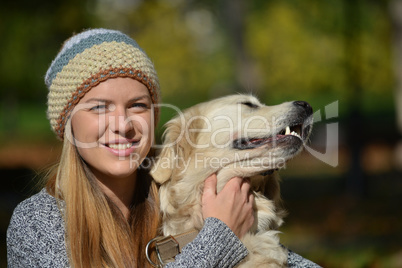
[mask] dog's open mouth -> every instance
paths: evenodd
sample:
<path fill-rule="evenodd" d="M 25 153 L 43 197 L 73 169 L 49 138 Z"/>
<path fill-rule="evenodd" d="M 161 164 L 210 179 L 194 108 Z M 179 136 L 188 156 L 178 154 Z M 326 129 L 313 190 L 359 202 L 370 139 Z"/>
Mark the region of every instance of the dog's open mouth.
<path fill-rule="evenodd" d="M 299 125 L 291 126 L 293 127 L 288 126 L 283 130 L 279 132 L 280 133 L 276 136 L 280 135 L 282 136 L 285 135 L 292 135 L 297 137 L 301 139 L 302 139 L 302 134 L 303 136 L 302 130 L 302 126 L 300 123 Z"/>
<path fill-rule="evenodd" d="M 241 150 L 253 149 L 271 143 L 277 143 L 283 139 L 287 138 L 291 138 L 292 140 L 296 139 L 301 142 L 307 137 L 310 129 L 310 125 L 305 126 L 302 124 L 296 124 L 291 126 L 287 126 L 283 129 L 279 131 L 276 135 L 263 138 L 243 138 L 237 139 L 233 141 L 233 148 Z"/>

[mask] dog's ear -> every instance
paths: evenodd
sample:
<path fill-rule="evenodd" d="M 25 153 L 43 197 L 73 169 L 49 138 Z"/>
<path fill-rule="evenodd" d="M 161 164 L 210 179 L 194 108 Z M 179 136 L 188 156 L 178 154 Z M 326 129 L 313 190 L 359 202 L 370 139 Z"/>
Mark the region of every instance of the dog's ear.
<path fill-rule="evenodd" d="M 175 155 L 173 147 L 169 147 L 167 146 L 162 149 L 161 153 L 157 156 L 157 160 L 152 168 L 150 172 L 150 174 L 154 179 L 158 183 L 162 184 L 168 180 L 172 175 L 174 162 L 175 160 Z"/>
<path fill-rule="evenodd" d="M 192 114 L 190 110 L 185 117 L 177 117 L 169 121 L 166 125 L 166 129 L 164 133 L 164 145 L 161 153 L 157 156 L 157 160 L 150 172 L 155 181 L 161 184 L 165 182 L 174 176 L 176 177 L 186 168 L 186 164 L 191 158 L 191 154 L 194 148 L 193 148 L 197 138 L 198 132 L 188 130 L 203 129 L 203 124 L 204 120 L 197 120 L 191 119 Z"/>
<path fill-rule="evenodd" d="M 155 162 L 150 172 L 155 181 L 162 184 L 169 180 L 173 174 L 178 153 L 178 141 L 184 128 L 182 126 L 182 122 L 180 118 L 176 117 L 166 123 L 166 129 L 163 135 L 163 147 L 161 151 L 157 157 Z"/>

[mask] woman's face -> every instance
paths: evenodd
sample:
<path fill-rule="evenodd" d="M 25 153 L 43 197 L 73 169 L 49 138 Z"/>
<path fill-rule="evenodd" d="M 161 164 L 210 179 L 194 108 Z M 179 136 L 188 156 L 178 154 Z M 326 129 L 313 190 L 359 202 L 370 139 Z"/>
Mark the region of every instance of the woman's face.
<path fill-rule="evenodd" d="M 75 144 L 81 156 L 89 166 L 96 177 L 123 177 L 127 178 L 133 174 L 149 152 L 153 139 L 153 124 L 152 120 L 153 116 L 152 103 L 149 92 L 145 85 L 131 78 L 113 78 L 101 83 L 90 90 L 80 101 L 74 109 L 71 118 L 72 130 Z"/>

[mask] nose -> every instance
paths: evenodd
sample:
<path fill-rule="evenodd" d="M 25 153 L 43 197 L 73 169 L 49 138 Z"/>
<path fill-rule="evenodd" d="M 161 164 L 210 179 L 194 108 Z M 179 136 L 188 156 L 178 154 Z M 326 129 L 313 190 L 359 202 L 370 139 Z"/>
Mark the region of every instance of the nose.
<path fill-rule="evenodd" d="M 292 103 L 296 106 L 301 107 L 306 111 L 307 115 L 309 115 L 313 114 L 313 110 L 310 104 L 304 101 L 295 101 Z"/>
<path fill-rule="evenodd" d="M 117 133 L 123 136 L 124 136 L 133 129 L 133 124 L 130 119 L 127 115 L 125 109 L 120 108 L 116 106 L 114 113 L 110 116 L 109 121 L 109 127 L 112 132 Z"/>

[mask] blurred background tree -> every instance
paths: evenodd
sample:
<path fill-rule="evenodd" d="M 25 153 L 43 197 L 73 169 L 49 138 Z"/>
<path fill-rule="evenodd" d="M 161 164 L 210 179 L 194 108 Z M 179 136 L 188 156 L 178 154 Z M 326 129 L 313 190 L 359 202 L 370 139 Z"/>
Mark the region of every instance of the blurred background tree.
<path fill-rule="evenodd" d="M 307 153 L 291 162 L 284 172 L 283 192 L 290 214 L 284 228 L 283 242 L 326 267 L 393 267 L 401 261 L 402 252 L 395 240 L 402 239 L 402 234 L 398 227 L 402 222 L 401 210 L 395 207 L 402 195 L 400 153 L 395 147 L 402 136 L 396 125 L 395 90 L 400 83 L 400 69 L 395 69 L 402 54 L 400 19 L 402 15 L 400 0 L 386 1 L 338 0 L 204 0 L 81 0 L 37 1 L 17 0 L 3 3 L 0 12 L 0 176 L 4 185 L 0 191 L 0 236 L 3 241 L 10 216 L 15 205 L 30 193 L 30 184 L 36 182 L 35 172 L 54 162 L 58 157 L 60 146 L 50 129 L 46 116 L 46 102 L 47 90 L 43 81 L 45 72 L 66 38 L 85 28 L 104 27 L 122 30 L 134 38 L 153 60 L 160 78 L 163 102 L 174 105 L 182 109 L 208 99 L 239 92 L 253 93 L 269 105 L 291 100 L 304 100 L 310 102 L 316 112 L 317 121 L 310 146 L 318 151 L 325 152 L 326 124 L 339 122 L 339 164 L 335 167 L 329 166 Z M 157 133 L 158 139 L 163 131 L 162 125 L 176 113 L 172 110 L 164 109 Z M 339 110 L 336 117 L 331 119 L 325 117 L 326 106 L 337 101 Z M 3 242 L 0 246 L 0 267 L 5 259 L 5 247 Z"/>

